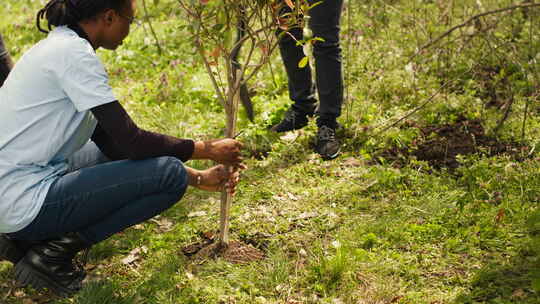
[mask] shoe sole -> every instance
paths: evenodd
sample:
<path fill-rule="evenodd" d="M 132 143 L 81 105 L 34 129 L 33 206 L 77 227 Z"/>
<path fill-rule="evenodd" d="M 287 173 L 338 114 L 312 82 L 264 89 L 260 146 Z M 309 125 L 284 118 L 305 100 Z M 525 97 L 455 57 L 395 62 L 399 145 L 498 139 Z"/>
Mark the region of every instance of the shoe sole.
<path fill-rule="evenodd" d="M 48 276 L 35 269 L 30 265 L 29 265 L 23 260 L 16 264 L 15 269 L 15 277 L 17 282 L 24 287 L 30 285 L 36 289 L 49 289 L 58 296 L 66 298 L 72 296 L 80 290 L 82 286 L 75 287 L 75 289 L 69 288 L 59 284 Z M 78 279 L 71 284 L 76 284 L 81 285 L 82 281 L 85 276 L 83 275 L 80 279 Z"/>
<path fill-rule="evenodd" d="M 14 264 L 16 264 L 24 257 L 25 253 L 20 251 L 12 242 L 8 240 L 4 237 L 0 237 L 0 261 L 2 260 L 6 260 Z"/>
<path fill-rule="evenodd" d="M 341 147 L 335 154 L 329 155 L 321 155 L 322 159 L 325 160 L 330 160 L 334 159 L 338 157 L 341 151 Z"/>

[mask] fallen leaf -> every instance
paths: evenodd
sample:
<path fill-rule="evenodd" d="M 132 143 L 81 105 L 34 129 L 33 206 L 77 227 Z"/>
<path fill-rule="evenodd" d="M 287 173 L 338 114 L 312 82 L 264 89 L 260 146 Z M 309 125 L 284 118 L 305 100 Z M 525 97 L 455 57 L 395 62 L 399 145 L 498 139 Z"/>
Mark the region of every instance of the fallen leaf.
<path fill-rule="evenodd" d="M 158 228 L 160 232 L 168 232 L 172 230 L 174 225 L 174 223 L 170 220 L 168 218 L 162 217 L 158 217 L 160 218 L 155 218 L 150 220 L 158 225 Z"/>
<path fill-rule="evenodd" d="M 214 232 L 208 231 L 207 232 L 203 232 L 203 237 L 208 240 L 213 240 L 216 234 Z"/>
<path fill-rule="evenodd" d="M 148 248 L 146 246 L 142 246 L 134 249 L 128 254 L 128 256 L 121 260 L 124 265 L 128 265 L 140 259 L 142 253 L 146 254 L 148 252 Z"/>
<path fill-rule="evenodd" d="M 363 162 L 357 158 L 351 157 L 349 158 L 348 158 L 343 161 L 343 165 L 351 167 L 358 167 L 363 165 Z"/>
<path fill-rule="evenodd" d="M 294 201 L 297 201 L 298 199 L 298 197 L 297 197 L 293 194 L 289 192 L 287 192 L 287 196 L 290 197 L 288 198 Z"/>
<path fill-rule="evenodd" d="M 145 229 L 144 226 L 145 225 L 139 224 L 132 226 L 133 229 L 139 230 L 143 230 Z"/>
<path fill-rule="evenodd" d="M 206 216 L 207 214 L 207 212 L 203 211 L 198 211 L 196 212 L 192 212 L 188 214 L 188 217 L 192 218 L 193 217 L 197 217 Z"/>
<path fill-rule="evenodd" d="M 501 208 L 498 212 L 495 219 L 496 219 L 496 222 L 499 223 L 504 219 L 505 215 L 505 209 L 503 208 Z"/>
<path fill-rule="evenodd" d="M 313 218 L 318 216 L 318 213 L 316 212 L 305 212 L 301 214 L 295 219 L 297 220 L 301 220 L 306 219 Z"/>
<path fill-rule="evenodd" d="M 298 132 L 289 132 L 289 133 L 280 137 L 281 140 L 291 142 L 295 141 L 299 136 L 301 134 Z"/>
<path fill-rule="evenodd" d="M 335 213 L 333 212 L 329 212 L 331 213 L 328 213 L 328 217 L 332 218 L 336 218 L 339 216 Z"/>
<path fill-rule="evenodd" d="M 134 262 L 140 258 L 138 256 L 132 255 L 131 254 L 126 257 L 127 258 L 122 259 L 122 263 L 125 265 L 128 265 Z"/>
<path fill-rule="evenodd" d="M 525 297 L 525 291 L 524 293 L 523 289 L 518 289 L 514 291 L 512 295 L 512 298 L 521 298 Z"/>
<path fill-rule="evenodd" d="M 280 195 L 275 195 L 273 196 L 272 197 L 272 198 L 278 201 L 285 201 L 286 199 Z"/>

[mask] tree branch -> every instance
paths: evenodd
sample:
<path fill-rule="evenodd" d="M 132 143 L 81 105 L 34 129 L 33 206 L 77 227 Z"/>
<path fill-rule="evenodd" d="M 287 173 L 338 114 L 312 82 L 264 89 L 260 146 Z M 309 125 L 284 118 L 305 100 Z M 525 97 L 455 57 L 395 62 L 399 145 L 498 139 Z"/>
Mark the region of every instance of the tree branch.
<path fill-rule="evenodd" d="M 438 42 L 458 29 L 466 26 L 472 22 L 482 17 L 507 11 L 518 9 L 522 9 L 540 6 L 540 3 L 530 3 L 526 4 L 518 4 L 507 7 L 489 11 L 484 12 L 473 16 L 466 20 L 466 21 L 451 28 L 436 38 L 431 40 L 422 46 L 411 58 L 411 59 L 415 57 L 419 54 L 424 50 L 432 46 Z"/>

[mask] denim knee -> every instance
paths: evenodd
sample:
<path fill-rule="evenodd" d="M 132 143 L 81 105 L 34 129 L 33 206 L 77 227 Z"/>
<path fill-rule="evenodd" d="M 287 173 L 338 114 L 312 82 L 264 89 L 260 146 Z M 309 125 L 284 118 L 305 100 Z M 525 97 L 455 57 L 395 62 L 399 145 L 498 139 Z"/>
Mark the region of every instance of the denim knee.
<path fill-rule="evenodd" d="M 162 191 L 174 195 L 177 199 L 174 203 L 180 199 L 184 194 L 187 188 L 188 184 L 188 175 L 186 170 L 182 161 L 174 157 L 159 157 L 158 160 L 159 164 L 158 169 L 161 175 L 161 183 Z"/>
<path fill-rule="evenodd" d="M 339 27 L 331 28 L 320 28 L 320 25 L 313 28 L 314 36 L 323 39 L 314 43 L 313 48 L 314 54 L 319 53 L 341 53 L 339 34 Z"/>

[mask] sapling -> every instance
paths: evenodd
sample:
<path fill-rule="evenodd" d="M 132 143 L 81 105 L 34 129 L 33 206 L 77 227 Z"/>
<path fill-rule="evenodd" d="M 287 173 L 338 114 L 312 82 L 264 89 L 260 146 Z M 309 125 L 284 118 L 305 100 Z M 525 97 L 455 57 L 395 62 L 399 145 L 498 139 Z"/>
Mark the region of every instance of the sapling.
<path fill-rule="evenodd" d="M 246 96 L 245 83 L 254 77 L 264 65 L 268 63 L 271 56 L 277 48 L 280 35 L 287 35 L 291 28 L 305 25 L 304 17 L 314 4 L 310 6 L 307 0 L 177 0 L 185 12 L 194 45 L 198 52 L 214 88 L 218 99 L 224 109 L 226 121 L 226 137 L 233 138 L 237 131 L 236 126 L 238 114 L 238 107 L 242 95 Z M 226 247 L 229 242 L 229 215 L 232 196 L 223 190 L 221 197 L 221 217 L 219 241 L 222 248 Z M 243 54 L 239 56 L 241 46 L 245 46 Z M 235 31 L 239 32 L 236 39 L 232 36 Z M 299 65 L 307 64 L 307 59 L 304 59 Z M 298 41 L 300 45 L 307 41 Z M 276 35 L 278 28 L 280 33 Z"/>

